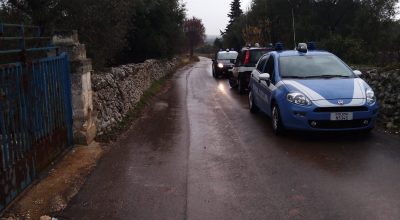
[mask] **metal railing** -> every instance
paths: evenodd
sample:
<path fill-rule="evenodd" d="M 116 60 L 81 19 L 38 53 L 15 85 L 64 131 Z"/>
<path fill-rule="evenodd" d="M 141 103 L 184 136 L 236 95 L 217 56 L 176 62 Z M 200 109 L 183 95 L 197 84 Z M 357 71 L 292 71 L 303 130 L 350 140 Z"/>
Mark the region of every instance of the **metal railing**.
<path fill-rule="evenodd" d="M 0 55 L 10 54 L 21 53 L 21 58 L 27 57 L 27 52 L 51 51 L 56 51 L 58 54 L 58 47 L 55 47 L 50 44 L 42 47 L 35 47 L 31 48 L 27 47 L 27 42 L 32 41 L 43 41 L 50 42 L 51 38 L 42 36 L 42 29 L 38 26 L 26 25 L 12 24 L 0 23 L 0 45 L 9 42 L 14 41 L 18 42 L 18 48 L 2 50 L 0 49 Z M 5 36 L 7 33 L 7 29 L 11 30 L 11 32 L 19 36 Z M 26 36 L 27 30 L 33 31 L 32 36 Z"/>

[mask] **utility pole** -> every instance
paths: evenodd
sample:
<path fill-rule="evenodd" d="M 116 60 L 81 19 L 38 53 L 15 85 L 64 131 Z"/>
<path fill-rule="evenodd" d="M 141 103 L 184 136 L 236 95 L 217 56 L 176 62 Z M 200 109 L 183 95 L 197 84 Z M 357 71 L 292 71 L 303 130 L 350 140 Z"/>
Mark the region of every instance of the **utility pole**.
<path fill-rule="evenodd" d="M 295 50 L 296 48 L 296 37 L 295 22 L 294 11 L 294 7 L 291 1 L 289 0 L 288 0 L 288 4 L 289 3 L 291 7 L 292 19 L 293 37 L 294 47 Z"/>
<path fill-rule="evenodd" d="M 293 31 L 294 48 L 296 48 L 296 34 L 295 25 L 294 10 L 293 5 L 292 8 L 292 17 Z"/>

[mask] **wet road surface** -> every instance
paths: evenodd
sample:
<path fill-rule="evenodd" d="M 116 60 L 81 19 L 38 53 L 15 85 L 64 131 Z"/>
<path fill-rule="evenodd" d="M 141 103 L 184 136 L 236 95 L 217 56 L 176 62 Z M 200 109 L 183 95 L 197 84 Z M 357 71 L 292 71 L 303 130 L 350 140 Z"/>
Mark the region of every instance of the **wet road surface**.
<path fill-rule="evenodd" d="M 81 190 L 61 215 L 67 219 L 400 219 L 400 138 L 374 131 L 369 137 L 352 134 L 310 134 L 293 132 L 280 138 L 273 134 L 270 127 L 270 120 L 262 114 L 250 114 L 247 105 L 247 98 L 230 89 L 225 79 L 216 80 L 211 77 L 211 60 L 202 58 L 200 62 L 178 71 L 168 83 L 169 89 L 158 97 L 148 112 L 135 123 L 132 128 L 102 159 Z"/>

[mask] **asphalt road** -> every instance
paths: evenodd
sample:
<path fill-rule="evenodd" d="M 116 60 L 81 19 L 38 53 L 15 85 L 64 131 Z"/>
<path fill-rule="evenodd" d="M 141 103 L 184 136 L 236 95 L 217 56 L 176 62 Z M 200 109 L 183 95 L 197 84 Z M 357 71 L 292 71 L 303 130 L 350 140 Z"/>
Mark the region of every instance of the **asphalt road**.
<path fill-rule="evenodd" d="M 191 67 L 187 67 L 177 72 L 168 83 L 167 88 L 154 102 L 150 108 L 132 127 L 131 131 L 121 138 L 103 158 L 82 189 L 61 215 L 68 219 L 400 219 L 400 138 L 375 131 L 369 136 L 350 134 L 311 134 L 295 132 L 279 138 L 273 134 L 270 127 L 270 120 L 262 114 L 250 115 L 247 104 L 247 98 L 230 89 L 226 80 L 216 80 L 211 77 L 211 60 L 202 58 L 200 62 Z"/>

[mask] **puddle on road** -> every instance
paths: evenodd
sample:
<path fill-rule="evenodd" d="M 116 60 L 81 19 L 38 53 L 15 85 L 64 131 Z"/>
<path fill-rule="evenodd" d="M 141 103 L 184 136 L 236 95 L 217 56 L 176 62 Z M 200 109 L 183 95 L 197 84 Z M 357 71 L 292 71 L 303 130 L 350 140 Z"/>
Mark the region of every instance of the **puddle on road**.
<path fill-rule="evenodd" d="M 158 102 L 154 104 L 153 109 L 155 111 L 162 111 L 168 108 L 169 106 L 169 104 L 165 102 Z"/>

